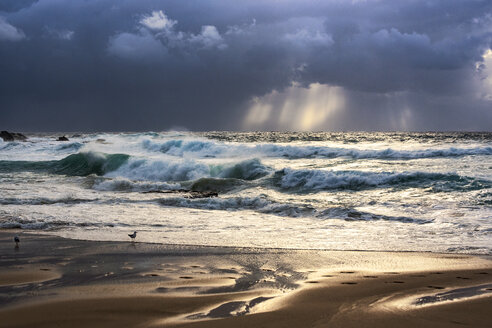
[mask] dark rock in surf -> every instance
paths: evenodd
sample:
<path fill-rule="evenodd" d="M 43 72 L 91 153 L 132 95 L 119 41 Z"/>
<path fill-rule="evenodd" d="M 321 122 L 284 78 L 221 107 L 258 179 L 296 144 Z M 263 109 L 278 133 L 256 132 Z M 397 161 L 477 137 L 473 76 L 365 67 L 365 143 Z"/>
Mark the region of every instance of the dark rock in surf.
<path fill-rule="evenodd" d="M 184 189 L 176 189 L 174 190 L 154 190 L 144 191 L 141 193 L 154 193 L 173 194 L 182 193 L 186 194 L 185 198 L 192 199 L 205 198 L 218 197 L 218 193 L 216 192 L 204 191 L 192 191 Z"/>
<path fill-rule="evenodd" d="M 191 199 L 203 198 L 207 198 L 218 197 L 218 193 L 216 192 L 204 192 L 196 191 L 192 191 L 185 197 Z"/>
<path fill-rule="evenodd" d="M 20 133 L 11 133 L 14 135 L 14 139 L 16 140 L 25 141 L 27 140 L 27 137 L 24 135 Z"/>
<path fill-rule="evenodd" d="M 191 191 L 184 189 L 173 189 L 171 190 L 154 190 L 142 191 L 142 193 L 160 193 L 165 194 L 182 193 L 187 193 Z"/>
<path fill-rule="evenodd" d="M 14 141 L 14 136 L 10 133 L 7 131 L 1 131 L 0 134 L 0 138 L 1 136 L 4 141 Z"/>
<path fill-rule="evenodd" d="M 108 142 L 104 139 L 100 138 L 95 141 L 96 143 L 105 144 L 110 144 L 110 142 Z"/>
<path fill-rule="evenodd" d="M 0 133 L 0 137 L 5 141 L 26 141 L 27 139 L 28 138 L 24 135 L 20 133 L 11 132 L 5 131 L 1 131 Z"/>
<path fill-rule="evenodd" d="M 60 136 L 62 137 L 58 137 L 57 141 L 69 141 L 69 139 L 65 136 Z"/>

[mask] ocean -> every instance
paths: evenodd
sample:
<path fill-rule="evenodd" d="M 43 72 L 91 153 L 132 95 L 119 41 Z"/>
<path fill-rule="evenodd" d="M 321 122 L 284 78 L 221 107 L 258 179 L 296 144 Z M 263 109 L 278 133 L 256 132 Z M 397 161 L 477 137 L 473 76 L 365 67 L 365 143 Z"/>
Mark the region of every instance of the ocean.
<path fill-rule="evenodd" d="M 138 231 L 137 241 L 172 244 L 270 248 L 349 250 L 418 251 L 482 254 L 492 254 L 492 133 L 291 133 L 269 132 L 171 132 L 66 134 L 70 141 L 55 141 L 63 133 L 29 134 L 26 142 L 0 142 L 0 228 L 52 234 L 70 238 L 93 240 L 129 240 L 127 234 Z"/>

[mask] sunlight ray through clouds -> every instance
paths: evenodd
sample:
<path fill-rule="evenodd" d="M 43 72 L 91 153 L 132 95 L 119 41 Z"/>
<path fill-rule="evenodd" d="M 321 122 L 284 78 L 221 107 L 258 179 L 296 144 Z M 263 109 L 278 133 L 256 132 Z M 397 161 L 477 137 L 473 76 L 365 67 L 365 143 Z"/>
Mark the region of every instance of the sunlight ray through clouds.
<path fill-rule="evenodd" d="M 488 49 L 483 56 L 483 63 L 476 69 L 479 69 L 481 74 L 483 74 L 482 77 L 482 82 L 483 88 L 482 97 L 488 100 L 492 100 L 492 50 Z"/>
<path fill-rule="evenodd" d="M 243 126 L 246 129 L 262 129 L 267 128 L 272 129 L 295 130 L 304 131 L 322 129 L 336 126 L 336 114 L 344 108 L 345 102 L 345 96 L 342 88 L 316 83 L 312 83 L 307 88 L 294 84 L 281 92 L 275 91 L 261 97 L 254 98 L 245 118 Z"/>

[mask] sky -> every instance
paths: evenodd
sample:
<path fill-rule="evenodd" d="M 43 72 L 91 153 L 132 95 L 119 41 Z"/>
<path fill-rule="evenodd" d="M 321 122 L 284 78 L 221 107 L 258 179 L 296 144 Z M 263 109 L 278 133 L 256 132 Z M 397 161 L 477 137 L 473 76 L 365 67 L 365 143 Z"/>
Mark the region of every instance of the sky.
<path fill-rule="evenodd" d="M 492 0 L 404 0 L 327 0 L 323 1 L 261 0 L 238 1 L 234 0 L 0 0 L 0 129 L 18 131 L 161 131 L 172 129 L 203 130 L 362 131 L 492 131 Z"/>

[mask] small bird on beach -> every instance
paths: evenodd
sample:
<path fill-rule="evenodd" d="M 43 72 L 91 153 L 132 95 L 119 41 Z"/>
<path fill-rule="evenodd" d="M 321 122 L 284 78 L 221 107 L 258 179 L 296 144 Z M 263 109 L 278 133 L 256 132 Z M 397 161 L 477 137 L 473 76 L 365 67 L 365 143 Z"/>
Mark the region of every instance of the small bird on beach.
<path fill-rule="evenodd" d="M 14 237 L 14 241 L 16 244 L 16 248 L 20 247 L 19 246 L 20 239 L 16 234 Z"/>
<path fill-rule="evenodd" d="M 128 234 L 128 235 L 131 239 L 133 242 L 135 240 L 137 233 L 135 230 L 133 234 Z"/>

